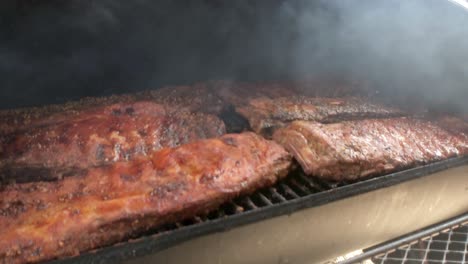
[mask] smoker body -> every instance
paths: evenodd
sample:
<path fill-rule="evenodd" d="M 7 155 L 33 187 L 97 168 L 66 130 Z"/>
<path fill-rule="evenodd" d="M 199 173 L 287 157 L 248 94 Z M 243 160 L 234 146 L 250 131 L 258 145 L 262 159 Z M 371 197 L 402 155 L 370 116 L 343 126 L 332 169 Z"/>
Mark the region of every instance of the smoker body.
<path fill-rule="evenodd" d="M 216 263 L 321 263 L 332 260 L 345 253 L 366 248 L 462 214 L 468 212 L 468 166 L 461 166 L 386 188 L 377 190 L 320 206 L 299 211 L 223 232 L 205 236 L 181 244 L 157 253 L 126 262 L 127 264 L 140 263 Z"/>
<path fill-rule="evenodd" d="M 27 1 L 4 8 L 3 36 L 0 53 L 5 59 L 0 61 L 0 109 L 60 103 L 88 96 L 102 96 L 215 79 L 226 79 L 244 81 L 297 79 L 311 74 L 347 80 L 364 79 L 379 88 L 379 95 L 405 107 L 413 107 L 414 98 L 438 111 L 467 114 L 466 101 L 468 90 L 464 87 L 468 81 L 463 65 L 468 52 L 462 49 L 468 40 L 460 25 L 468 21 L 466 11 L 445 1 L 416 1 L 426 7 L 424 13 L 411 19 L 411 11 L 419 6 L 396 1 L 374 6 L 367 0 L 364 8 L 345 6 L 325 1 L 247 1 L 243 4 L 218 1 L 144 1 L 131 4 L 109 1 L 66 4 Z M 334 188 L 327 187 L 310 195 L 312 203 L 301 197 L 290 207 L 273 206 L 269 213 L 258 213 L 254 207 L 224 223 L 223 217 L 209 219 L 201 229 L 193 222 L 180 230 L 175 227 L 128 242 L 56 262 L 75 263 L 122 261 L 129 263 L 317 263 L 327 261 L 344 253 L 371 246 L 468 211 L 468 167 L 465 159 L 446 170 L 442 168 L 423 176 L 411 171 L 406 173 L 418 177 L 387 176 L 377 185 L 367 182 L 349 185 L 338 197 Z M 428 35 L 437 35 L 445 41 L 414 42 Z M 407 39 L 427 20 L 423 36 Z M 357 30 L 367 23 L 389 26 Z M 425 32 L 435 24 L 442 24 L 431 32 Z"/>

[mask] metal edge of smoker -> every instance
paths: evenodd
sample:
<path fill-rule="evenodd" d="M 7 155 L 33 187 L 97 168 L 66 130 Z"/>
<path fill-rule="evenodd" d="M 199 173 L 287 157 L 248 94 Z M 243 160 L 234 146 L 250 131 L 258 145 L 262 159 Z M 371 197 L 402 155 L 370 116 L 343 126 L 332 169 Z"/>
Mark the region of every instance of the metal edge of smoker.
<path fill-rule="evenodd" d="M 317 207 L 322 205 L 372 191 L 396 185 L 400 183 L 415 179 L 452 168 L 468 164 L 468 157 L 458 157 L 398 172 L 335 188 L 284 202 L 279 204 L 275 204 L 254 210 L 240 213 L 199 223 L 136 239 L 84 253 L 78 256 L 50 261 L 49 263 L 59 264 L 78 263 L 107 263 L 113 261 L 122 261 L 155 253 L 180 243 L 208 234 L 225 231 L 244 225 L 283 215 L 288 215 L 305 208 Z"/>

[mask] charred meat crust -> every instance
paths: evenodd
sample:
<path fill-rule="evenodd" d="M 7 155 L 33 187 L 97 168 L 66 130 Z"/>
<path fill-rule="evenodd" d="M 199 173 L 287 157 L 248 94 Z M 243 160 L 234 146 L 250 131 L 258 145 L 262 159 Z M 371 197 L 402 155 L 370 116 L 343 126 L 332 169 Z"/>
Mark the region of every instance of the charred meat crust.
<path fill-rule="evenodd" d="M 14 263 L 34 262 L 75 255 L 81 252 L 122 241 L 169 222 L 181 220 L 213 210 L 225 202 L 237 196 L 251 193 L 259 188 L 269 186 L 286 175 L 291 164 L 291 157 L 282 147 L 272 141 L 268 141 L 253 133 L 229 134 L 220 138 L 198 141 L 175 148 L 168 148 L 128 162 L 118 162 L 106 167 L 92 169 L 82 176 L 65 178 L 61 181 L 5 185 L 0 194 L 0 229 L 2 236 L 0 243 L 0 258 L 3 262 Z"/>
<path fill-rule="evenodd" d="M 0 135 L 0 179 L 4 182 L 14 181 L 19 182 L 57 179 L 90 167 L 94 167 L 124 160 L 130 160 L 139 155 L 146 155 L 151 152 L 165 147 L 174 147 L 196 140 L 220 136 L 225 134 L 224 123 L 218 118 L 212 115 L 178 110 L 153 102 L 139 101 L 139 102 L 115 104 L 93 109 L 52 125 L 34 128 L 27 131 Z"/>
<path fill-rule="evenodd" d="M 370 118 L 383 118 L 403 116 L 403 112 L 397 109 L 373 103 L 365 99 L 354 97 L 328 98 L 322 97 L 291 96 L 273 99 L 262 97 L 249 100 L 247 105 L 237 107 L 236 110 L 249 121 L 251 128 L 256 132 L 268 137 L 278 128 L 282 127 L 291 122 L 296 120 L 309 121 L 314 121 L 322 123 L 331 123 L 346 120 L 356 120 Z"/>
<path fill-rule="evenodd" d="M 215 81 L 201 82 L 190 85 L 169 86 L 158 89 L 129 94 L 114 95 L 106 97 L 92 97 L 62 104 L 0 111 L 0 134 L 12 133 L 19 130 L 26 131 L 35 127 L 51 125 L 61 121 L 65 121 L 72 117 L 79 115 L 90 108 L 110 105 L 120 103 L 130 103 L 142 100 L 150 101 L 180 109 L 184 108 L 188 111 L 219 115 L 229 106 L 239 107 L 247 104 L 250 99 L 261 97 L 274 98 L 300 94 L 311 96 L 343 96 L 356 95 L 358 92 L 355 84 L 343 84 L 322 80 L 309 80 L 301 82 L 267 82 L 245 83 L 226 81 Z"/>
<path fill-rule="evenodd" d="M 69 102 L 62 104 L 49 105 L 40 107 L 20 108 L 19 109 L 5 110 L 0 111 L 0 119 L 3 121 L 0 124 L 0 134 L 6 134 L 18 131 L 26 131 L 35 127 L 48 126 L 46 125 L 55 124 L 67 120 L 82 113 L 82 112 L 95 107 L 106 106 L 119 103 L 130 103 L 136 101 L 135 95 L 124 94 L 126 95 L 115 95 L 107 97 L 94 97 L 84 98 L 78 101 Z"/>
<path fill-rule="evenodd" d="M 392 118 L 390 119 L 374 119 L 355 121 L 349 121 L 333 124 L 325 124 L 303 121 L 296 121 L 284 128 L 279 129 L 273 136 L 274 140 L 284 146 L 296 159 L 307 174 L 331 181 L 356 180 L 360 178 L 387 173 L 400 169 L 457 156 L 468 154 L 468 139 L 465 134 L 446 130 L 435 123 L 411 118 Z"/>
<path fill-rule="evenodd" d="M 450 116 L 444 115 L 446 116 L 430 117 L 426 117 L 426 119 L 431 121 L 435 123 L 441 127 L 453 133 L 458 134 L 462 133 L 463 134 L 468 135 L 468 119 L 463 119 L 459 117 L 454 116 Z"/>
<path fill-rule="evenodd" d="M 4 134 L 19 131 L 27 131 L 33 128 L 59 123 L 83 114 L 91 108 L 106 106 L 123 103 L 132 103 L 140 101 L 147 101 L 171 107 L 175 109 L 183 109 L 189 112 L 198 112 L 210 114 L 218 114 L 222 109 L 223 104 L 214 91 L 214 87 L 221 85 L 216 82 L 206 82 L 204 83 L 199 83 L 189 86 L 170 86 L 155 90 L 151 90 L 130 94 L 114 95 L 106 97 L 94 97 L 84 98 L 78 101 L 69 102 L 62 104 L 51 105 L 40 107 L 35 107 L 0 111 L 0 119 L 3 121 L 0 124 L 0 134 Z"/>

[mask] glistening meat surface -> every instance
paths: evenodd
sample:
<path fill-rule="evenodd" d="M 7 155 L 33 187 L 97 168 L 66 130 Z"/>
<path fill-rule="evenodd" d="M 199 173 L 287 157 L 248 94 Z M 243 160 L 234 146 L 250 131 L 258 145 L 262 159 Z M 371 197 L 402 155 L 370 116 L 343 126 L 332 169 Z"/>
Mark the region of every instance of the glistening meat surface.
<path fill-rule="evenodd" d="M 282 147 L 272 141 L 268 141 L 253 133 L 228 134 L 220 138 L 198 141 L 175 148 L 168 148 L 128 162 L 118 162 L 106 167 L 91 169 L 84 175 L 66 178 L 60 181 L 17 184 L 5 186 L 0 193 L 0 262 L 9 263 L 20 263 L 42 261 L 59 257 L 76 255 L 84 251 L 119 242 L 166 223 L 178 221 L 213 210 L 225 202 L 237 196 L 250 193 L 260 188 L 272 185 L 280 178 L 286 175 L 291 163 L 291 157 Z"/>
<path fill-rule="evenodd" d="M 348 120 L 368 118 L 387 117 L 401 116 L 403 113 L 396 109 L 373 103 L 363 99 L 354 97 L 334 98 L 297 96 L 289 96 L 273 99 L 262 97 L 249 100 L 247 105 L 238 107 L 235 110 L 242 115 L 248 120 L 251 127 L 255 132 L 268 136 L 278 128 L 296 120 L 309 121 L 315 121 L 323 123 L 329 123 L 344 120 Z"/>
<path fill-rule="evenodd" d="M 468 140 L 464 134 L 450 132 L 431 122 L 409 118 L 395 118 L 391 119 L 374 119 L 355 121 L 349 121 L 332 124 L 322 124 L 304 121 L 296 121 L 287 126 L 276 131 L 273 138 L 291 152 L 307 174 L 331 181 L 355 180 L 364 177 L 381 174 L 416 165 L 468 154 Z"/>
<path fill-rule="evenodd" d="M 123 160 L 128 160 L 140 155 L 144 155 L 165 147 L 173 147 L 199 139 L 215 137 L 225 134 L 224 123 L 218 118 L 209 114 L 195 113 L 175 109 L 156 103 L 144 101 L 140 102 L 116 104 L 93 109 L 52 125 L 43 126 L 4 135 L 0 135 L 0 178 L 2 182 L 14 181 L 19 182 L 56 179 L 69 174 L 75 174 L 81 170 Z"/>

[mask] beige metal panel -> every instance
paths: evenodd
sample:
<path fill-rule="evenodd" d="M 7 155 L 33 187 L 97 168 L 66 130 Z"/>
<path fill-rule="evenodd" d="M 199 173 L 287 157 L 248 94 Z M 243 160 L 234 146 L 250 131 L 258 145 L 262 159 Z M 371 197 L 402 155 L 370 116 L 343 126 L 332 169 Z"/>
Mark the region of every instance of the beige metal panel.
<path fill-rule="evenodd" d="M 464 213 L 468 211 L 468 166 L 463 166 L 387 188 L 374 191 L 318 207 L 302 210 L 287 216 L 278 217 L 233 229 L 229 231 L 205 236 L 189 241 L 152 255 L 130 261 L 126 264 L 141 263 L 160 263 L 164 264 L 187 263 L 220 263 L 224 264 L 239 263 L 321 263 L 353 250 L 364 248 Z"/>

